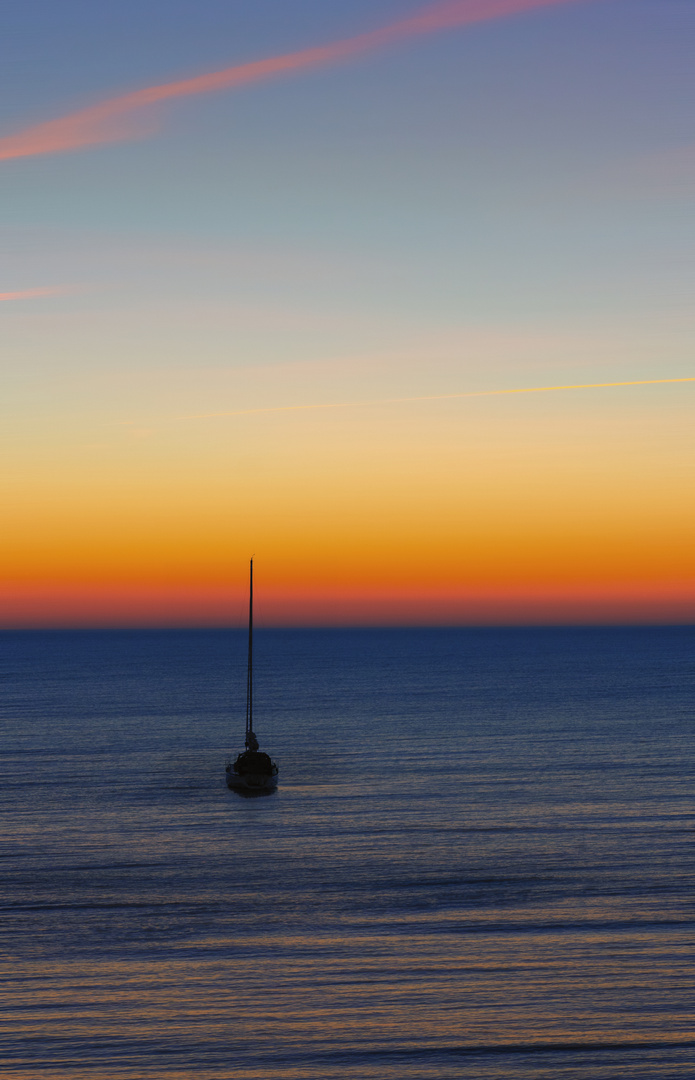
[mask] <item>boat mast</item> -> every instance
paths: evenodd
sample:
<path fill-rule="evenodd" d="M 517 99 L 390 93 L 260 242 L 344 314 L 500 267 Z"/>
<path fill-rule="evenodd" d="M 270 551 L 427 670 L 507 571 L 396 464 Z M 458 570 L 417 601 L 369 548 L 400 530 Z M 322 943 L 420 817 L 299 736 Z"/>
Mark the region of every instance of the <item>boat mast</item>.
<path fill-rule="evenodd" d="M 252 723 L 253 719 L 253 559 L 250 560 L 249 611 L 248 663 L 247 676 L 246 726 L 246 734 L 245 743 L 247 748 L 251 748 L 256 741 L 254 736 Z"/>

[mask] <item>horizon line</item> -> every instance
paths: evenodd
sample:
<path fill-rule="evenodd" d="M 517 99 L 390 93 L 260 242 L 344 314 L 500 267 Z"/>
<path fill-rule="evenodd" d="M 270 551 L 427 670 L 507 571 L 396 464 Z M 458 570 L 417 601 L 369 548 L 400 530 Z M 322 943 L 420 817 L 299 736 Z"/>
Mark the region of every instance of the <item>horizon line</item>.
<path fill-rule="evenodd" d="M 254 623 L 254 630 L 310 631 L 379 630 L 464 629 L 568 629 L 695 628 L 695 619 L 682 621 L 662 621 L 620 620 L 554 621 L 550 620 L 523 622 L 502 621 L 383 623 L 302 623 L 295 624 L 277 623 Z M 65 632 L 224 632 L 233 631 L 248 632 L 248 624 L 241 622 L 225 624 L 210 623 L 188 624 L 99 624 L 12 626 L 0 626 L 0 633 Z"/>

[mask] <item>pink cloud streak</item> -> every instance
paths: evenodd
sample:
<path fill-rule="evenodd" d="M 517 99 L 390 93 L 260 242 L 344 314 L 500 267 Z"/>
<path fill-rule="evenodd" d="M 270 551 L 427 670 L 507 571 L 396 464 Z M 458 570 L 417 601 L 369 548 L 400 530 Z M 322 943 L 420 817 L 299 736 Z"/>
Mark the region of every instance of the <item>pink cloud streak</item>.
<path fill-rule="evenodd" d="M 13 301 L 60 295 L 64 293 L 66 289 L 62 287 L 39 287 L 37 288 L 14 291 L 0 293 L 0 301 Z"/>
<path fill-rule="evenodd" d="M 142 116 L 135 115 L 141 110 L 170 99 L 208 93 L 270 79 L 287 73 L 331 64 L 401 41 L 450 28 L 460 27 L 522 13 L 539 8 L 560 6 L 577 0 L 444 0 L 425 8 L 415 15 L 370 32 L 324 45 L 231 67 L 192 78 L 145 88 L 107 100 L 57 119 L 35 125 L 0 139 L 0 160 L 61 152 L 88 146 L 132 138 L 143 133 Z"/>

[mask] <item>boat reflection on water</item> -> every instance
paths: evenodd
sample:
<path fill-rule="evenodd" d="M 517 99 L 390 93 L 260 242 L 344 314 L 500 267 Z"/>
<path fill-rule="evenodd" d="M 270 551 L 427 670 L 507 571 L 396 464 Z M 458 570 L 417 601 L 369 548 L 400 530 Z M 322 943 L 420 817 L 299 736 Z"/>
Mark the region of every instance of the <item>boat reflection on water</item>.
<path fill-rule="evenodd" d="M 253 729 L 253 559 L 251 559 L 249 581 L 249 623 L 245 748 L 232 763 L 230 759 L 226 765 L 226 781 L 229 788 L 240 794 L 249 795 L 269 794 L 276 790 L 277 784 L 278 768 L 268 754 L 260 751 L 257 737 Z"/>

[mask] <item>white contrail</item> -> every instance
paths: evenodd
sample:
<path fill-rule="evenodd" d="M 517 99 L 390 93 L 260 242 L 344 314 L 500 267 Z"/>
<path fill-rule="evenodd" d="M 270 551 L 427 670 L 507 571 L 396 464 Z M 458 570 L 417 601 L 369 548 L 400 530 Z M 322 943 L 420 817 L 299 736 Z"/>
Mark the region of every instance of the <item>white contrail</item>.
<path fill-rule="evenodd" d="M 268 413 L 348 408 L 390 404 L 399 404 L 481 397 L 575 390 L 686 383 L 695 382 L 695 377 L 674 378 L 559 385 L 464 392 L 458 393 L 331 403 L 307 404 L 264 407 L 195 414 L 177 417 L 178 420 L 190 420 L 228 417 Z"/>

